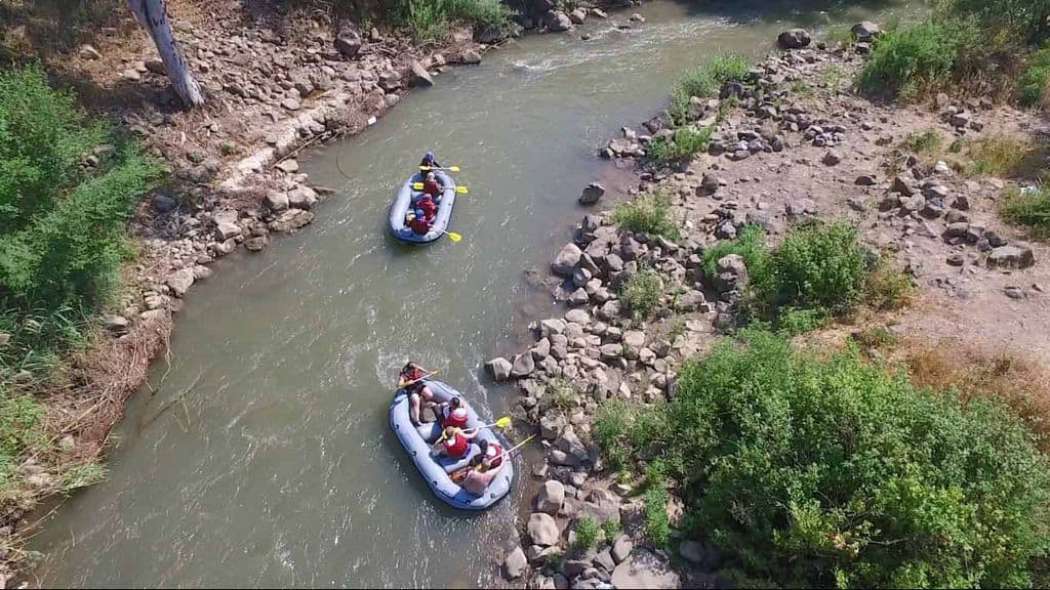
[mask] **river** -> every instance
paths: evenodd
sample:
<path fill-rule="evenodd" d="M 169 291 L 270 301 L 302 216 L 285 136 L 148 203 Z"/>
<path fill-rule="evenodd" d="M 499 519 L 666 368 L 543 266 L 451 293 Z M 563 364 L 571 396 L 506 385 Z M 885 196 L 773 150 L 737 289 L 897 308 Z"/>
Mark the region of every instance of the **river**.
<path fill-rule="evenodd" d="M 662 108 L 675 77 L 719 52 L 765 53 L 780 30 L 800 24 L 815 29 L 874 16 L 884 23 L 895 9 L 878 2 L 658 2 L 637 9 L 648 21 L 630 31 L 616 31 L 609 21 L 591 21 L 581 29 L 594 35 L 589 42 L 574 34 L 531 36 L 488 54 L 482 66 L 456 68 L 438 77 L 436 87 L 411 93 L 390 114 L 362 134 L 322 148 L 300 159 L 312 182 L 338 188 L 318 209 L 317 222 L 258 255 L 239 255 L 216 262 L 217 275 L 193 290 L 178 320 L 169 361 L 155 364 L 151 388 L 136 395 L 118 431 L 106 481 L 70 497 L 31 544 L 47 556 L 36 573 L 42 586 L 114 587 L 197 586 L 353 586 L 357 587 L 486 586 L 497 582 L 494 563 L 511 537 L 527 478 L 519 478 L 514 495 L 485 515 L 459 515 L 433 499 L 387 427 L 386 412 L 397 370 L 408 357 L 438 369 L 489 417 L 508 411 L 515 396 L 486 382 L 481 365 L 495 353 L 512 350 L 526 319 L 544 312 L 547 297 L 530 291 L 521 271 L 528 267 L 541 268 L 570 237 L 571 224 L 583 214 L 575 197 L 594 178 L 616 179 L 594 153 L 625 123 L 638 123 Z M 460 244 L 445 240 L 425 248 L 405 248 L 385 236 L 385 212 L 396 188 L 427 148 L 464 169 L 457 177 L 471 192 L 458 198 L 451 228 L 465 236 Z"/>

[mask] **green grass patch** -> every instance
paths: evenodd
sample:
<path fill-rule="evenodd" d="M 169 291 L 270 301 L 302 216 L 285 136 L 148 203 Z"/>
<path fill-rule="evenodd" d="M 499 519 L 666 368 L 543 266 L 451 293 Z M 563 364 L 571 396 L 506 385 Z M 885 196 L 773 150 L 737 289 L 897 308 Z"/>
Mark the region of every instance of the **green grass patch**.
<path fill-rule="evenodd" d="M 1048 92 L 1050 88 L 1050 47 L 1033 52 L 1027 59 L 1023 70 L 1017 81 L 1019 102 L 1024 106 L 1028 107 L 1047 106 L 1050 96 Z"/>
<path fill-rule="evenodd" d="M 706 152 L 710 143 L 713 132 L 713 128 L 707 127 L 698 129 L 691 126 L 686 126 L 674 130 L 673 136 L 661 136 L 656 138 L 649 144 L 647 152 L 648 157 L 656 162 L 667 163 L 685 160 L 699 153 Z"/>
<path fill-rule="evenodd" d="M 664 282 L 659 273 L 651 269 L 644 269 L 629 277 L 621 289 L 621 299 L 632 316 L 637 319 L 648 319 L 659 305 L 665 287 Z"/>
<path fill-rule="evenodd" d="M 913 132 L 906 137 L 903 144 L 906 148 L 919 155 L 935 155 L 941 152 L 944 142 L 944 137 L 938 130 L 930 128 L 923 131 Z"/>
<path fill-rule="evenodd" d="M 678 126 L 687 123 L 691 97 L 708 98 L 717 96 L 727 81 L 747 81 L 750 69 L 750 62 L 745 58 L 736 54 L 724 54 L 716 57 L 702 66 L 687 72 L 676 83 L 671 94 L 672 99 L 669 111 L 673 122 Z"/>
<path fill-rule="evenodd" d="M 441 40 L 449 35 L 451 27 L 457 23 L 465 23 L 480 29 L 502 28 L 509 24 L 511 12 L 500 0 L 395 0 L 394 5 L 388 11 L 395 23 L 408 29 L 417 40 Z"/>
<path fill-rule="evenodd" d="M 1046 160 L 1046 147 L 1034 145 L 1026 139 L 1006 134 L 995 134 L 964 143 L 970 162 L 965 170 L 968 174 L 1018 178 L 1038 178 L 1045 174 Z"/>
<path fill-rule="evenodd" d="M 1002 217 L 1011 223 L 1025 227 L 1033 236 L 1039 239 L 1050 239 L 1050 188 L 1044 185 L 1024 191 L 1015 188 L 1007 191 L 1000 207 L 1000 213 Z"/>
<path fill-rule="evenodd" d="M 877 95 L 906 100 L 916 100 L 947 86 L 960 63 L 960 51 L 974 36 L 973 28 L 953 22 L 940 22 L 928 21 L 913 26 L 885 33 L 877 43 L 869 60 L 859 75 L 858 84 L 861 90 L 870 95 Z"/>
<path fill-rule="evenodd" d="M 865 362 L 853 351 L 828 355 L 795 350 L 787 339 L 767 332 L 746 329 L 739 341 L 725 341 L 706 359 L 687 362 L 680 373 L 677 396 L 667 404 L 638 412 L 634 420 L 643 422 L 645 413 L 658 414 L 662 428 L 652 429 L 642 447 L 626 436 L 616 439 L 632 460 L 663 461 L 684 502 L 686 534 L 700 534 L 738 557 L 736 565 L 751 578 L 776 580 L 783 586 L 890 587 L 1025 587 L 1031 585 L 1034 566 L 1050 542 L 1050 465 L 1036 447 L 1034 436 L 1002 403 L 916 388 L 903 376 Z M 671 530 L 665 514 L 666 489 L 650 486 L 645 497 L 645 533 L 654 543 L 661 544 Z"/>
<path fill-rule="evenodd" d="M 640 196 L 632 201 L 619 204 L 613 212 L 613 221 L 622 228 L 629 231 L 645 233 L 652 236 L 660 236 L 672 240 L 677 240 L 680 236 L 680 229 L 670 213 L 670 198 L 661 192 Z"/>
<path fill-rule="evenodd" d="M 915 286 L 910 276 L 896 267 L 888 256 L 881 256 L 871 269 L 865 280 L 863 299 L 865 304 L 876 310 L 883 311 L 890 311 L 903 308 L 910 303 L 915 292 Z"/>
<path fill-rule="evenodd" d="M 12 479 L 13 474 L 19 463 L 18 459 L 25 451 L 45 445 L 46 441 L 43 431 L 42 421 L 44 414 L 44 409 L 34 398 L 28 395 L 12 393 L 0 382 L 0 497 L 5 496 Z"/>
<path fill-rule="evenodd" d="M 596 546 L 603 534 L 602 530 L 597 522 L 591 517 L 584 516 L 576 521 L 575 532 L 574 550 L 581 552 L 588 550 Z"/>
<path fill-rule="evenodd" d="M 717 273 L 717 261 L 730 254 L 736 254 L 743 257 L 750 273 L 762 275 L 769 261 L 769 249 L 766 244 L 766 236 L 764 231 L 760 226 L 751 225 L 744 228 L 735 240 L 723 241 L 718 242 L 704 252 L 703 261 L 703 269 L 706 277 L 714 277 Z"/>

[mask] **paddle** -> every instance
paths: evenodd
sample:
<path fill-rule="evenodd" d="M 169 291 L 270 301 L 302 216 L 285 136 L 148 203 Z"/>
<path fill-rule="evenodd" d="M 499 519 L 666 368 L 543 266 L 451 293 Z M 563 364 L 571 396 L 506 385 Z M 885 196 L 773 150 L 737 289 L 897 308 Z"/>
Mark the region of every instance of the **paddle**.
<path fill-rule="evenodd" d="M 424 380 L 439 373 L 440 373 L 440 368 L 436 370 L 427 372 L 421 377 L 417 379 L 411 381 L 405 382 L 399 381 L 399 390 Z"/>
<path fill-rule="evenodd" d="M 447 231 L 442 232 L 449 237 L 452 242 L 458 243 L 463 239 L 461 234 L 455 232 Z"/>
<path fill-rule="evenodd" d="M 451 479 L 457 483 L 462 480 L 473 467 L 468 465 L 468 466 L 462 468 L 450 475 Z M 509 458 L 510 454 L 519 449 L 532 440 L 537 435 L 530 436 L 509 450 L 504 452 L 504 459 Z"/>
<path fill-rule="evenodd" d="M 468 431 L 475 430 L 482 428 L 493 427 L 504 429 L 511 425 L 511 417 L 506 416 L 499 419 L 495 422 L 490 424 L 485 424 L 481 425 L 468 429 Z"/>
<path fill-rule="evenodd" d="M 456 186 L 456 193 L 461 194 L 465 194 L 469 193 L 469 189 L 465 186 Z M 413 183 L 412 188 L 415 190 L 419 191 L 423 190 L 423 183 Z"/>
<path fill-rule="evenodd" d="M 532 440 L 536 436 L 535 434 L 528 437 L 520 443 L 504 453 L 509 456 L 509 454 L 521 448 L 526 444 Z"/>
<path fill-rule="evenodd" d="M 461 170 L 459 166 L 438 167 L 420 166 L 420 170 L 427 171 L 432 171 L 436 170 L 441 171 L 445 171 L 460 172 Z"/>

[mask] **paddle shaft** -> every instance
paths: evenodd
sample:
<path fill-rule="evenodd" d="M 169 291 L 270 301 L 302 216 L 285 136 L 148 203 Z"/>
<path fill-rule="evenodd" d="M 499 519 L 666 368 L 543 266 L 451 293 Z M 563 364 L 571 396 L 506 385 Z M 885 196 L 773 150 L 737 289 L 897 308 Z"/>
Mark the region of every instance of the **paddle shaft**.
<path fill-rule="evenodd" d="M 439 373 L 440 369 L 432 371 L 425 372 L 424 376 L 401 385 L 400 386 L 401 389 L 422 381 Z"/>

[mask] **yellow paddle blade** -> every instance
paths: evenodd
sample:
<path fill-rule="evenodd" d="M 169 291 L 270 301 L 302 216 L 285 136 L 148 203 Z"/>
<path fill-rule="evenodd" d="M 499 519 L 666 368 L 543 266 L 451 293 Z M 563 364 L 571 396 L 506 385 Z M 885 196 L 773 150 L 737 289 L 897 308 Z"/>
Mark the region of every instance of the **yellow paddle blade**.
<path fill-rule="evenodd" d="M 423 183 L 413 183 L 412 188 L 416 190 L 422 190 L 423 188 Z"/>
<path fill-rule="evenodd" d="M 503 429 L 509 427 L 511 424 L 511 419 L 508 415 L 497 420 L 494 425 L 499 428 Z"/>
<path fill-rule="evenodd" d="M 451 166 L 446 169 L 453 172 L 460 172 L 461 170 L 462 169 L 458 166 Z"/>
<path fill-rule="evenodd" d="M 423 171 L 439 170 L 443 170 L 455 172 L 460 172 L 461 168 L 458 166 L 440 167 L 436 167 L 420 166 L 419 169 Z"/>
<path fill-rule="evenodd" d="M 456 242 L 460 242 L 462 239 L 462 235 L 458 233 L 454 232 L 445 232 L 451 240 L 451 241 Z"/>
<path fill-rule="evenodd" d="M 456 192 L 460 194 L 465 194 L 469 193 L 469 189 L 465 186 L 457 186 L 456 188 Z"/>

